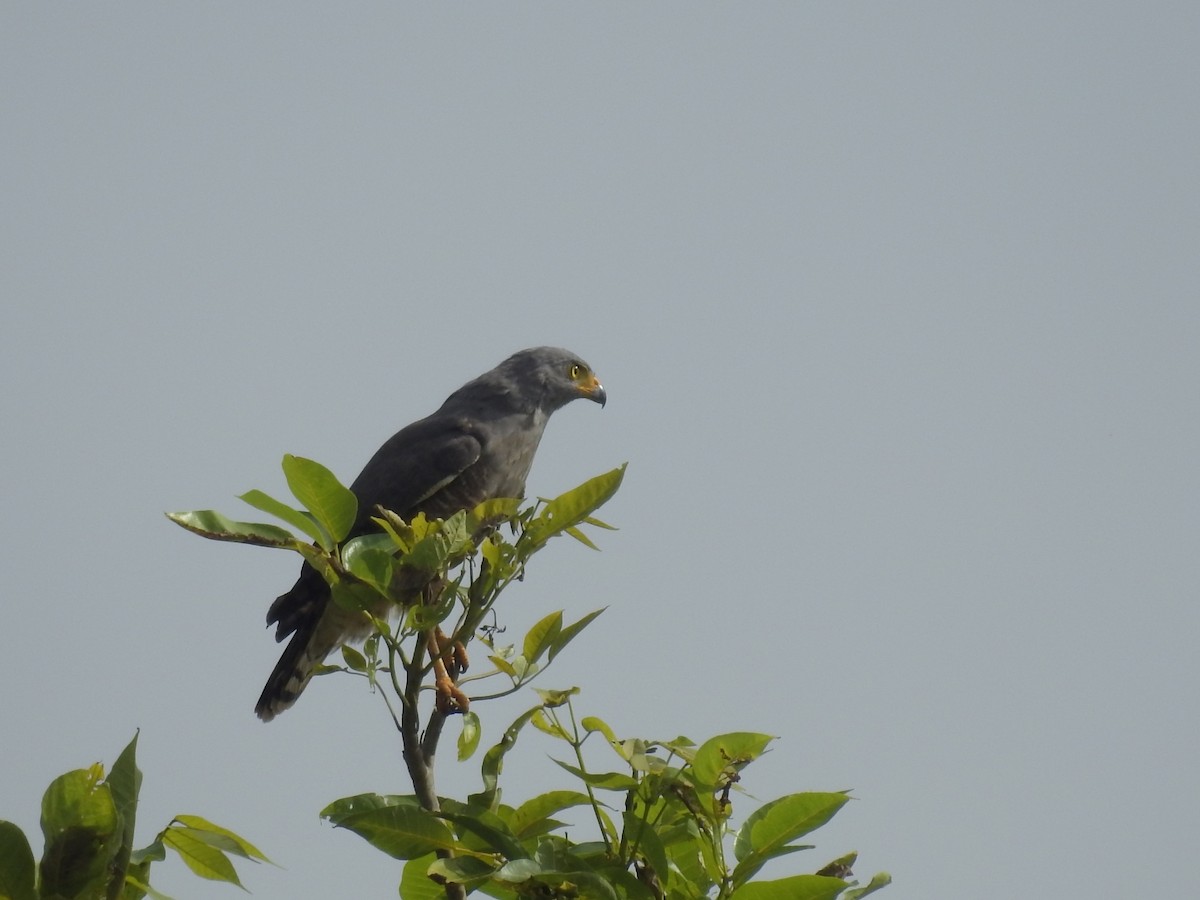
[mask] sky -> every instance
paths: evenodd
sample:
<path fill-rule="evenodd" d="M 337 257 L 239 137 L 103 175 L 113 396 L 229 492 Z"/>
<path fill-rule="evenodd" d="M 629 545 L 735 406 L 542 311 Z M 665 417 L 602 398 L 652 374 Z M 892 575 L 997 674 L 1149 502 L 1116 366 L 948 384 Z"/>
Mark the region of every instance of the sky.
<path fill-rule="evenodd" d="M 395 897 L 401 865 L 317 818 L 326 803 L 349 794 L 407 792 L 395 732 L 381 703 L 355 679 L 321 678 L 287 714 L 264 726 L 252 708 L 279 649 L 263 623 L 268 604 L 295 579 L 294 556 L 200 540 L 169 523 L 163 511 L 209 508 L 255 518 L 235 497 L 253 487 L 283 496 L 282 454 L 317 458 L 349 482 L 384 439 L 518 348 L 566 345 L 594 366 L 609 393 L 607 408 L 573 403 L 552 419 L 527 486 L 530 496 L 555 494 L 627 460 L 597 553 L 568 540 L 550 545 L 500 605 L 511 636 L 558 608 L 570 619 L 608 607 L 536 685 L 583 688 L 577 706 L 625 735 L 667 738 L 749 730 L 779 737 L 744 780 L 757 802 L 796 791 L 853 789 L 854 801 L 774 874 L 810 871 L 853 848 L 859 877 L 890 871 L 889 898 L 1127 897 L 1186 878 L 1200 824 L 1197 584 L 1200 580 L 1200 174 L 1200 7 L 1193 3 L 315 4 L 119 4 L 6 4 L 0 13 L 0 200 L 3 630 L 0 813 L 38 838 L 40 793 L 61 772 L 113 759 L 139 728 L 140 844 L 180 812 L 202 815 L 247 836 L 280 865 L 238 867 L 255 898 Z M 557 748 L 531 735 L 506 765 L 506 803 L 570 784 L 550 761 Z M 170 860 L 154 868 L 154 884 L 175 897 L 235 897 Z M 479 706 L 486 747 L 535 697 L 530 693 Z M 459 798 L 478 788 L 478 760 L 462 764 L 439 759 L 440 791 Z"/>

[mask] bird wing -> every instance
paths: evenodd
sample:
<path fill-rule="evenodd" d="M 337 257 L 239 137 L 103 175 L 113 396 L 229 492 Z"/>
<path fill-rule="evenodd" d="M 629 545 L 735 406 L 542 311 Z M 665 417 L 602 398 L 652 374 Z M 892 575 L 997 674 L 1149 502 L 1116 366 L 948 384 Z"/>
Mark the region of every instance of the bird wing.
<path fill-rule="evenodd" d="M 479 459 L 483 448 L 468 420 L 435 415 L 408 426 L 386 441 L 368 462 L 350 487 L 359 500 L 358 517 L 348 536 L 353 537 L 372 531 L 376 526 L 371 521 L 379 505 L 409 519 L 422 509 L 424 501 L 453 483 Z M 268 624 L 277 623 L 276 640 L 280 641 L 308 622 L 315 622 L 324 612 L 330 598 L 328 586 L 317 571 L 305 563 L 296 584 L 272 603 L 267 616 Z"/>

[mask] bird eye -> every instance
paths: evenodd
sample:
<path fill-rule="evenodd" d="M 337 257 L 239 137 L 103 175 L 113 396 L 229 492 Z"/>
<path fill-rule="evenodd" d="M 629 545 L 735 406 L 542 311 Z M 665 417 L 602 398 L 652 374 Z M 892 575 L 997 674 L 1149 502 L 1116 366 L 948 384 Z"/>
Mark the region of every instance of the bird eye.
<path fill-rule="evenodd" d="M 569 375 L 572 380 L 577 380 L 581 375 L 583 370 L 581 366 L 577 364 L 573 364 L 569 370 Z"/>

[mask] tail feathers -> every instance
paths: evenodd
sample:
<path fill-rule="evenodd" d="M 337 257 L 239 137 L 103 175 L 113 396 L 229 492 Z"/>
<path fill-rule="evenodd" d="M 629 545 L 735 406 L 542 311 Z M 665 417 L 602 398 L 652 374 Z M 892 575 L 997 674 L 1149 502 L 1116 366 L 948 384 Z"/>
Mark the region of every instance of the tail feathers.
<path fill-rule="evenodd" d="M 293 635 L 268 679 L 255 708 L 258 718 L 267 723 L 277 715 L 292 706 L 308 684 L 316 667 L 320 665 L 337 644 L 337 640 L 322 639 L 321 629 L 314 627 L 301 627 Z"/>

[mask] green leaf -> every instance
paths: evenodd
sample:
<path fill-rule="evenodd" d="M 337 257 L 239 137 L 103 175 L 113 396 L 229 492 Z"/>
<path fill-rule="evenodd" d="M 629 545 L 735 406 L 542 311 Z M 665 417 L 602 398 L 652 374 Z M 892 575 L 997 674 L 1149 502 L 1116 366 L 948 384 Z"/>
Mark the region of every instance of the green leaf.
<path fill-rule="evenodd" d="M 757 810 L 749 816 L 739 831 L 734 846 L 735 857 L 740 860 L 732 875 L 734 887 L 749 881 L 768 860 L 806 847 L 789 846 L 792 841 L 822 826 L 849 800 L 845 792 L 826 793 L 808 792 L 789 795 L 770 802 Z"/>
<path fill-rule="evenodd" d="M 618 742 L 612 729 L 607 723 L 597 717 L 591 716 L 587 716 L 582 719 L 580 723 L 582 728 L 588 732 L 598 732 L 602 734 L 610 744 L 617 744 Z"/>
<path fill-rule="evenodd" d="M 624 791 L 635 789 L 638 783 L 634 778 L 626 774 L 614 772 L 604 773 L 590 773 L 558 760 L 551 760 L 590 786 L 607 790 Z"/>
<path fill-rule="evenodd" d="M 517 670 L 510 662 L 499 656 L 492 655 L 487 658 L 496 666 L 496 668 L 510 677 L 514 682 L 519 680 L 519 676 Z"/>
<path fill-rule="evenodd" d="M 740 828 L 734 844 L 734 855 L 739 860 L 745 860 L 753 853 L 758 853 L 780 847 L 824 825 L 850 799 L 845 792 L 807 792 L 788 795 L 769 802 L 752 813 Z"/>
<path fill-rule="evenodd" d="M 310 514 L 292 507 L 274 498 L 260 490 L 253 489 L 237 497 L 254 508 L 279 518 L 306 535 L 327 551 L 333 548 L 329 535 L 321 528 Z"/>
<path fill-rule="evenodd" d="M 564 533 L 573 538 L 593 550 L 599 551 L 599 547 L 578 528 L 579 527 L 571 526 L 564 529 Z"/>
<path fill-rule="evenodd" d="M 524 550 L 525 557 L 544 545 L 549 539 L 581 523 L 616 493 L 622 481 L 626 464 L 606 473 L 595 477 L 547 502 L 526 528 L 518 543 Z"/>
<path fill-rule="evenodd" d="M 462 884 L 469 888 L 480 885 L 490 879 L 496 867 L 478 858 L 466 856 L 435 860 L 427 867 L 427 877 L 432 876 L 444 883 Z M 408 900 L 410 896 L 402 890 L 402 896 Z"/>
<path fill-rule="evenodd" d="M 19 827 L 9 821 L 0 821 L 0 897 L 9 900 L 37 900 L 38 895 L 35 889 L 35 862 L 29 842 Z"/>
<path fill-rule="evenodd" d="M 347 645 L 342 645 L 341 652 L 344 661 L 349 669 L 356 672 L 365 672 L 367 669 L 367 663 L 364 655 L 354 648 Z"/>
<path fill-rule="evenodd" d="M 815 875 L 800 875 L 772 881 L 763 881 L 751 883 L 735 890 L 731 896 L 731 900 L 834 900 L 846 888 L 846 882 L 839 879 Z"/>
<path fill-rule="evenodd" d="M 332 539 L 334 544 L 340 544 L 347 536 L 357 517 L 358 501 L 354 494 L 339 481 L 328 468 L 312 460 L 288 454 L 283 457 L 282 466 L 289 488 L 297 499 L 303 504 Z"/>
<path fill-rule="evenodd" d="M 498 801 L 499 797 L 498 778 L 503 766 L 503 758 L 515 744 L 519 733 L 535 714 L 543 708 L 539 705 L 530 709 L 516 718 L 505 732 L 500 741 L 485 753 L 481 766 L 481 774 L 484 788 L 482 792 L 469 796 L 468 801 L 475 806 L 490 810 Z"/>
<path fill-rule="evenodd" d="M 234 521 L 213 510 L 165 513 L 169 519 L 187 530 L 206 538 L 214 540 L 245 543 L 262 546 L 299 550 L 301 542 L 290 532 L 275 525 Z"/>
<path fill-rule="evenodd" d="M 475 712 L 468 711 L 461 716 L 462 722 L 462 729 L 457 743 L 458 761 L 462 762 L 470 758 L 478 747 L 481 737 L 481 729 L 479 717 Z"/>
<path fill-rule="evenodd" d="M 891 884 L 891 876 L 887 873 L 881 872 L 873 876 L 871 880 L 867 885 L 860 887 L 855 887 L 848 890 L 842 895 L 842 900 L 860 900 L 864 897 Z"/>
<path fill-rule="evenodd" d="M 103 768 L 97 764 L 89 768 L 66 773 L 52 782 L 43 796 L 41 823 L 44 839 L 44 849 L 40 869 L 41 893 L 46 896 L 63 895 L 71 898 L 91 887 L 102 892 L 107 882 L 108 865 L 119 848 L 121 829 L 120 819 L 108 785 L 101 783 Z"/>
<path fill-rule="evenodd" d="M 460 834 L 467 832 L 481 839 L 490 853 L 498 853 L 509 860 L 525 857 L 527 853 L 502 819 L 490 811 L 484 810 L 475 810 L 464 813 L 443 810 L 439 816 L 456 824 Z"/>
<path fill-rule="evenodd" d="M 386 596 L 391 585 L 397 561 L 395 554 L 395 546 L 389 535 L 374 533 L 353 538 L 342 547 L 340 553 L 344 568 L 358 578 L 371 585 L 378 591 Z"/>
<path fill-rule="evenodd" d="M 547 648 L 551 646 L 561 630 L 562 622 L 562 611 L 560 610 L 546 616 L 533 626 L 525 636 L 523 644 L 523 655 L 529 663 L 536 662 Z"/>
<path fill-rule="evenodd" d="M 590 799 L 585 793 L 567 790 L 558 790 L 541 794 L 528 800 L 514 811 L 509 821 L 509 826 L 518 839 L 525 839 L 540 833 L 538 826 L 555 813 L 568 808 L 590 805 Z"/>
<path fill-rule="evenodd" d="M 765 734 L 735 732 L 714 737 L 704 742 L 696 752 L 692 765 L 693 776 L 699 784 L 715 788 L 721 784 L 723 774 L 728 770 L 735 773 L 762 754 L 773 737 Z"/>
<path fill-rule="evenodd" d="M 138 798 L 143 775 L 136 767 L 136 747 L 139 735 L 136 731 L 134 736 L 115 761 L 105 781 L 109 788 L 121 825 L 119 841 L 112 863 L 113 878 L 123 879 L 128 869 L 132 852 Z"/>
<path fill-rule="evenodd" d="M 235 833 L 204 818 L 192 815 L 176 815 L 175 820 L 198 833 L 219 836 L 225 840 L 221 843 L 230 845 L 229 851 L 244 858 L 269 863 L 271 862 L 260 850 L 244 838 Z"/>
<path fill-rule="evenodd" d="M 362 837 L 378 849 L 397 859 L 406 860 L 422 856 L 438 849 L 459 850 L 459 844 L 444 822 L 415 803 L 411 798 L 374 795 L 360 795 L 334 802 L 320 814 L 337 827 L 346 828 Z"/>
<path fill-rule="evenodd" d="M 561 629 L 551 642 L 548 658 L 548 662 L 552 662 L 559 653 L 585 628 L 596 618 L 608 608 L 604 607 L 589 613 L 571 625 Z"/>
<path fill-rule="evenodd" d="M 534 859 L 520 858 L 508 862 L 494 873 L 493 877 L 500 881 L 515 884 L 520 884 L 542 873 L 542 868 Z"/>
<path fill-rule="evenodd" d="M 405 900 L 445 900 L 446 895 L 443 888 L 428 877 L 427 871 L 437 858 L 433 853 L 406 861 L 403 868 L 399 896 Z"/>
<path fill-rule="evenodd" d="M 173 900 L 173 898 L 156 890 L 149 884 L 144 876 L 146 874 L 127 873 L 125 889 L 121 896 L 121 900 L 141 900 L 145 896 L 149 896 L 153 900 Z"/>
<path fill-rule="evenodd" d="M 190 829 L 186 827 L 168 827 L 161 836 L 164 845 L 174 850 L 194 873 L 205 879 L 226 882 L 242 886 L 232 863 L 222 851 L 204 840 Z"/>

